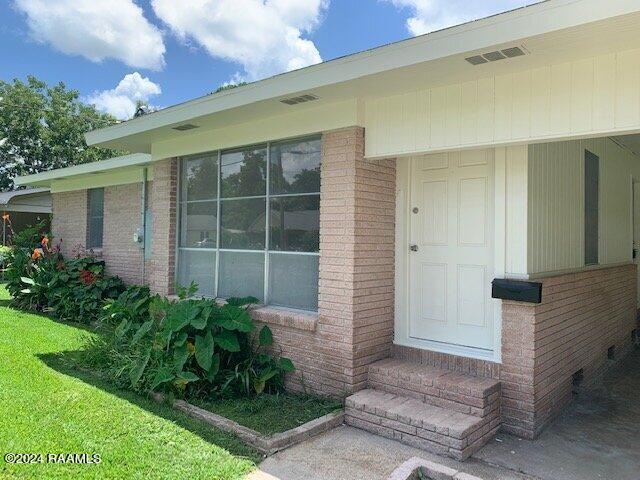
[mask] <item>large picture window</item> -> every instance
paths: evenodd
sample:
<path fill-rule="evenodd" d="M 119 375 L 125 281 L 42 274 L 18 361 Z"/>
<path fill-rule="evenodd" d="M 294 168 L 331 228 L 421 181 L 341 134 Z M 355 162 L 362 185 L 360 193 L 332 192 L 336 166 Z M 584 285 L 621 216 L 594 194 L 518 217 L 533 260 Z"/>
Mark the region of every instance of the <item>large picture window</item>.
<path fill-rule="evenodd" d="M 225 298 L 243 296 L 254 296 L 266 304 L 316 311 L 318 292 L 320 170 L 321 144 L 318 136 L 186 157 L 181 160 L 181 174 L 178 281 L 182 286 L 194 281 L 199 284 L 199 292 L 206 296 Z"/>

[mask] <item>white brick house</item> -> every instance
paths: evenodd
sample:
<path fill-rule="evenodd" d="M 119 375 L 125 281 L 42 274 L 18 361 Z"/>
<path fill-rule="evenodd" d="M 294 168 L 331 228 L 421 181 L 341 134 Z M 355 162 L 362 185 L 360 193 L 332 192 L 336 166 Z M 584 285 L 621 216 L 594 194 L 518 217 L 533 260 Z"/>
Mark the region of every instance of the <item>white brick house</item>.
<path fill-rule="evenodd" d="M 148 283 L 158 293 L 171 294 L 175 282 L 197 281 L 208 296 L 255 295 L 265 304 L 254 315 L 273 328 L 278 345 L 298 366 L 290 385 L 338 396 L 347 395 L 347 422 L 443 454 L 465 459 L 500 429 L 532 439 L 571 399 L 573 383 L 592 381 L 606 366 L 609 358 L 623 355 L 635 336 L 638 296 L 635 251 L 640 241 L 640 4 L 627 0 L 552 0 L 296 71 L 198 99 L 86 135 L 89 144 L 135 152 L 125 157 L 19 178 L 18 184 L 50 187 L 53 195 L 53 232 L 69 253 L 76 243 L 99 250 L 110 270 L 129 282 Z M 493 279 L 511 280 L 499 291 L 492 293 Z M 139 230 L 146 240 L 134 244 L 133 235 Z"/>

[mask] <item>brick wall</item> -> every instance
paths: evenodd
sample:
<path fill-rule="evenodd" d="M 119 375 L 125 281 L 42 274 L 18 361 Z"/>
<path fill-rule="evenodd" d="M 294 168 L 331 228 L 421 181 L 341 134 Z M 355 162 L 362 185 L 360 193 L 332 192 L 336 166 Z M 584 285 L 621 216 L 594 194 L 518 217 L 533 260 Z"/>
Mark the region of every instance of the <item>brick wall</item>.
<path fill-rule="evenodd" d="M 52 215 L 51 228 L 55 246 L 60 243 L 63 255 L 68 256 L 72 256 L 75 250 L 79 247 L 84 249 L 87 239 L 87 190 L 79 190 L 70 192 L 56 193 L 52 194 Z"/>
<path fill-rule="evenodd" d="M 631 333 L 636 327 L 636 268 L 634 264 L 551 277 L 543 279 L 543 302 L 538 305 L 504 301 L 502 309 L 502 365 L 501 369 L 503 426 L 506 431 L 528 438 L 534 438 L 560 411 L 571 399 L 573 374 L 582 369 L 585 384 L 593 382 L 608 365 L 607 351 L 610 346 L 614 346 L 620 357 L 631 344 Z"/>
<path fill-rule="evenodd" d="M 322 140 L 320 227 L 320 255 L 319 306 L 317 315 L 289 315 L 263 312 L 257 316 L 268 323 L 273 331 L 278 348 L 296 364 L 297 372 L 291 379 L 291 386 L 298 389 L 305 388 L 318 392 L 340 396 L 365 387 L 366 381 L 366 365 L 389 355 L 393 334 L 395 187 L 395 160 L 364 160 L 364 130 L 355 127 L 324 133 Z"/>
<path fill-rule="evenodd" d="M 152 249 L 152 254 L 147 263 L 147 282 L 153 292 L 165 295 L 173 294 L 174 283 L 177 216 L 177 160 L 171 159 L 155 162 L 153 181 L 149 190 L 148 197 L 153 218 Z"/>

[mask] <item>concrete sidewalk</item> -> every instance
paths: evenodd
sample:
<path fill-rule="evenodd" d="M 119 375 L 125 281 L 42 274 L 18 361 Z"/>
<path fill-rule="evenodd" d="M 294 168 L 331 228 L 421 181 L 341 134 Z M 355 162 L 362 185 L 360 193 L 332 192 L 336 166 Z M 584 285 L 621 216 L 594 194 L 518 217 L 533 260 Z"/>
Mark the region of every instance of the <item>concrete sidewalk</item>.
<path fill-rule="evenodd" d="M 494 467 L 472 459 L 462 463 L 433 454 L 348 426 L 341 426 L 331 431 L 272 456 L 263 461 L 260 466 L 261 474 L 257 473 L 250 477 L 253 480 L 277 479 L 282 480 L 385 480 L 400 464 L 413 457 L 419 457 L 479 476 L 485 480 L 532 480 L 532 478 L 500 467 Z"/>

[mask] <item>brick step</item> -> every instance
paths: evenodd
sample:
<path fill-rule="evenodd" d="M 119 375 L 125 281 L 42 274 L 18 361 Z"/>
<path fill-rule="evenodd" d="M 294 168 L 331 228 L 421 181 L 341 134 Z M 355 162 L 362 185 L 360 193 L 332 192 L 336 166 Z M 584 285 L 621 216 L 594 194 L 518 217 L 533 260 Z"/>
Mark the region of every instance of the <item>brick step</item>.
<path fill-rule="evenodd" d="M 348 397 L 345 404 L 345 422 L 350 425 L 389 438 L 397 440 L 408 445 L 438 454 L 452 457 L 463 461 L 488 442 L 499 431 L 500 419 L 498 415 L 482 418 L 449 410 L 422 402 L 416 399 L 373 389 L 366 389 Z"/>
<path fill-rule="evenodd" d="M 449 370 L 392 358 L 387 358 L 369 365 L 368 370 L 368 387 L 417 399 L 432 405 L 483 418 L 491 415 L 499 408 L 500 400 L 500 381 L 492 379 L 472 376 Z"/>

